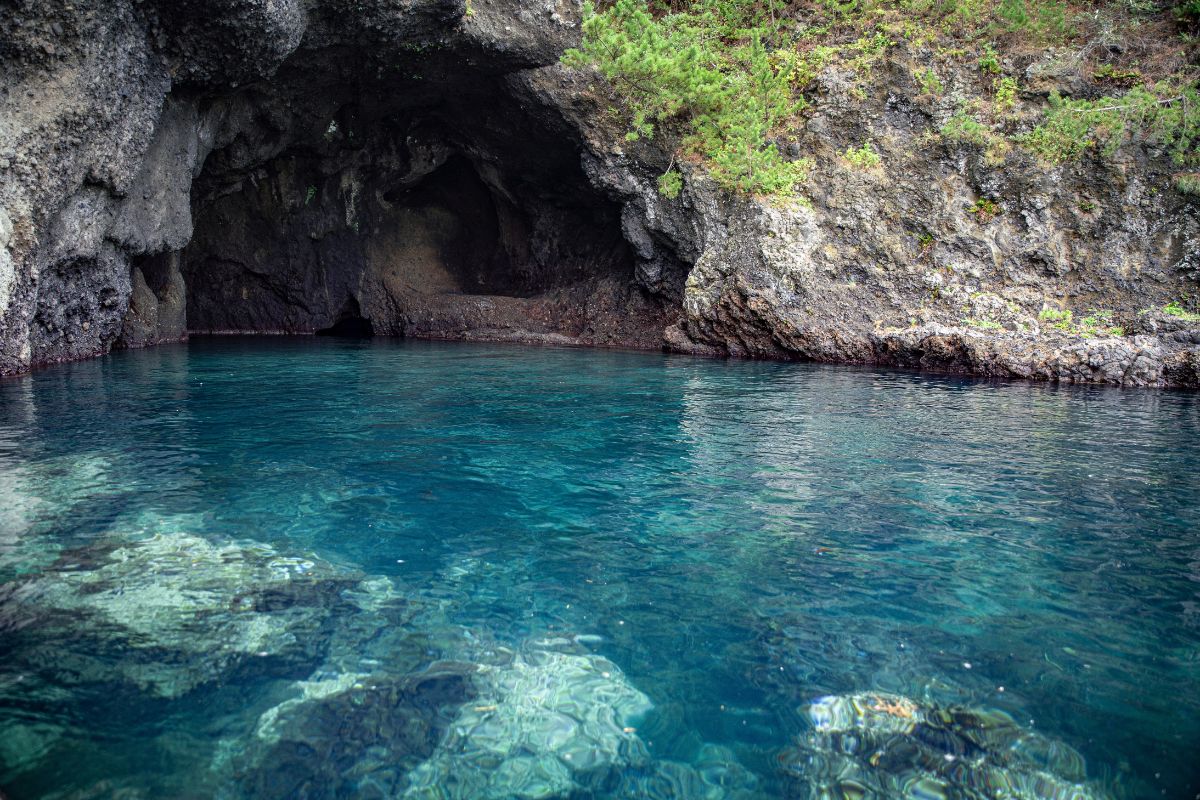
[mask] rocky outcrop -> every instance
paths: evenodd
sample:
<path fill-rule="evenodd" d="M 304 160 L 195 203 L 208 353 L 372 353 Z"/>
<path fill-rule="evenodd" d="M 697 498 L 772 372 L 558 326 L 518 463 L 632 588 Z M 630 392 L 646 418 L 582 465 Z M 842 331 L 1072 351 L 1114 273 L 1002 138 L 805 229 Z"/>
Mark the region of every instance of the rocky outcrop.
<path fill-rule="evenodd" d="M 1161 309 L 1196 294 L 1200 281 L 1196 203 L 1169 190 L 1170 159 L 1148 148 L 1127 147 L 1112 159 L 1050 169 L 1013 150 L 1000 167 L 981 146 L 934 141 L 926 135 L 951 118 L 968 75 L 952 75 L 942 97 L 923 97 L 911 77 L 927 55 L 906 44 L 891 48 L 867 87 L 832 68 L 818 78 L 819 99 L 798 140 L 778 143 L 792 157 L 814 157 L 806 202 L 784 205 L 723 194 L 698 165 L 683 161 L 684 188 L 674 200 L 658 194 L 655 180 L 673 162 L 664 142 L 627 142 L 604 86 L 557 61 L 579 35 L 580 8 L 575 2 L 331 0 L 310 3 L 255 0 L 20 0 L 0 13 L 0 373 L 208 332 L 338 332 L 656 348 L 700 354 L 884 364 L 1001 376 L 1132 385 L 1199 385 L 1200 326 Z M 1070 309 L 1080 318 L 1095 309 L 1107 323 L 1095 329 L 1045 320 L 1045 313 Z M 880 164 L 862 169 L 840 155 L 866 140 L 876 143 Z M 1043 93 L 1052 89 L 1040 71 L 1025 84 Z M 1006 67 L 1037 73 L 1037 60 Z"/>
<path fill-rule="evenodd" d="M 270 3 L 244 2 L 23 4 L 0 15 L 5 30 L 0 209 L 0 372 L 181 338 L 190 330 L 311 332 L 354 329 L 394 334 L 657 347 L 671 314 L 665 294 L 636 284 L 633 258 L 620 233 L 618 205 L 591 188 L 578 163 L 578 135 L 513 90 L 508 75 L 554 62 L 576 34 L 579 8 L 488 3 L 468 15 L 462 3 Z"/>
<path fill-rule="evenodd" d="M 62 642 L 72 638 L 79 646 L 69 659 L 58 658 L 64 668 L 99 679 L 128 682 L 150 696 L 175 699 L 218 676 L 265 657 L 309 657 L 308 648 L 332 615 L 353 612 L 341 595 L 356 579 L 318 560 L 282 555 L 265 546 L 228 543 L 219 546 L 176 529 L 195 523 L 193 518 L 150 519 L 159 530 L 146 540 L 130 541 L 120 536 L 97 548 L 65 552 L 56 563 L 73 565 L 74 569 L 50 570 L 46 576 L 17 586 L 10 598 L 12 628 L 34 626 L 49 637 L 27 655 L 32 662 L 53 660 Z M 124 657 L 115 661 L 105 658 L 111 635 L 121 639 Z M 70 628 L 86 619 L 93 641 L 83 642 L 79 632 Z"/>
<path fill-rule="evenodd" d="M 953 96 L 934 107 L 917 105 L 912 54 L 898 47 L 873 98 L 859 99 L 856 86 L 826 75 L 820 112 L 808 119 L 803 151 L 816 155 L 806 203 L 778 204 L 723 196 L 701 169 L 683 162 L 684 189 L 673 201 L 655 191 L 655 178 L 668 167 L 668 157 L 644 148 L 627 150 L 611 136 L 592 136 L 585 162 L 592 180 L 623 202 L 623 230 L 645 264 L 683 262 L 687 275 L 680 322 L 664 331 L 667 348 L 689 353 L 889 365 L 1007 377 L 1144 386 L 1193 386 L 1200 330 L 1195 315 L 1172 316 L 1162 309 L 1176 298 L 1196 296 L 1200 224 L 1195 203 L 1168 190 L 1173 164 L 1161 154 L 1142 152 L 1051 169 L 1014 150 L 1002 166 L 989 165 L 983 147 L 928 140 L 954 109 Z M 876 142 L 881 164 L 864 170 L 850 163 L 841 154 L 862 141 Z M 1099 331 L 1060 320 L 1072 308 L 1076 320 L 1098 313 Z M 573 110 L 579 127 L 600 115 L 593 107 Z M 991 213 L 971 211 L 983 199 L 996 203 Z M 559 106 L 571 107 L 561 88 Z"/>

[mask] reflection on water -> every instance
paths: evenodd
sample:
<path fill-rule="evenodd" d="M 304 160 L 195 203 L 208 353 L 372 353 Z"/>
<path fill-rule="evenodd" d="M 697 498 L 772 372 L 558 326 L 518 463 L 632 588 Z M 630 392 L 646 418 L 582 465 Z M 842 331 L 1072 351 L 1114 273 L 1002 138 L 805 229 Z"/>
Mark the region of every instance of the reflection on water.
<path fill-rule="evenodd" d="M 1067 798 L 1190 797 L 1200 791 L 1194 755 L 1200 748 L 1200 398 L 1191 394 L 989 383 L 870 370 L 712 361 L 639 354 L 420 343 L 229 339 L 132 352 L 0 382 L 0 788 L 13 798 L 649 797 L 708 798 L 977 797 Z"/>

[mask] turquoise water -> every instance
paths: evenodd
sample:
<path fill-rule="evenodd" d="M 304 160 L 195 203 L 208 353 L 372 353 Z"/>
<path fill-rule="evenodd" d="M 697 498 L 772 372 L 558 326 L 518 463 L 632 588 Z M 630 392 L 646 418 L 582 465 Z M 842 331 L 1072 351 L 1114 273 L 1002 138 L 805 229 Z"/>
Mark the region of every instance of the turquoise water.
<path fill-rule="evenodd" d="M 0 792 L 12 798 L 641 797 L 1195 797 L 1200 787 L 1200 395 L 1056 387 L 806 365 L 726 362 L 647 354 L 372 340 L 220 339 L 115 355 L 0 383 Z"/>

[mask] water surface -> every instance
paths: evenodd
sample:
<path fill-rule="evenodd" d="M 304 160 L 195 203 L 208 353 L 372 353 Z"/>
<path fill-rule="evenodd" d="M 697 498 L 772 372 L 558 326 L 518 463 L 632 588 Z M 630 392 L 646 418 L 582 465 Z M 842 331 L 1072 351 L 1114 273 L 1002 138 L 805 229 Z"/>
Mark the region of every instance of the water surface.
<path fill-rule="evenodd" d="M 858 797 L 1195 797 L 1200 788 L 1200 398 L 1196 394 L 1000 383 L 826 366 L 727 362 L 631 353 L 389 341 L 219 339 L 119 354 L 0 383 L 0 789 L 14 800 L 49 797 Z"/>

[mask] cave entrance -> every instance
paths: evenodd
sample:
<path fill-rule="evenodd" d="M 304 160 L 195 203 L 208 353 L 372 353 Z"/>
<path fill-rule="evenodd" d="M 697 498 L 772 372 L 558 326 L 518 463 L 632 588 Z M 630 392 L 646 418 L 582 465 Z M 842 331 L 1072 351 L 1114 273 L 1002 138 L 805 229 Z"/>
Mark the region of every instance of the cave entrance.
<path fill-rule="evenodd" d="M 332 326 L 315 331 L 315 335 L 346 338 L 371 338 L 374 334 L 373 327 L 370 321 L 360 316 L 353 316 L 340 319 Z"/>
<path fill-rule="evenodd" d="M 316 330 L 314 335 L 344 338 L 371 338 L 374 334 L 374 329 L 370 319 L 364 317 L 356 302 L 351 298 L 339 313 L 335 322 L 330 326 Z"/>
<path fill-rule="evenodd" d="M 192 332 L 273 332 L 516 340 L 659 347 L 663 329 L 676 320 L 678 297 L 639 282 L 636 256 L 622 233 L 621 204 L 595 187 L 583 170 L 581 133 L 522 83 L 453 52 L 420 54 L 401 66 L 402 85 L 341 51 L 310 51 L 289 59 L 270 83 L 247 88 L 224 116 L 241 126 L 206 161 L 192 188 L 193 239 L 180 256 L 187 287 L 187 323 Z"/>

